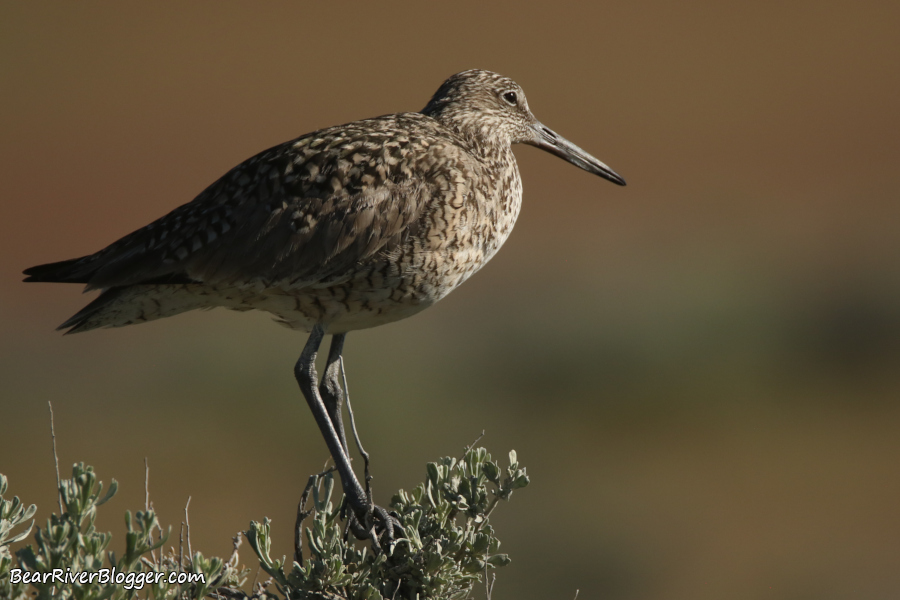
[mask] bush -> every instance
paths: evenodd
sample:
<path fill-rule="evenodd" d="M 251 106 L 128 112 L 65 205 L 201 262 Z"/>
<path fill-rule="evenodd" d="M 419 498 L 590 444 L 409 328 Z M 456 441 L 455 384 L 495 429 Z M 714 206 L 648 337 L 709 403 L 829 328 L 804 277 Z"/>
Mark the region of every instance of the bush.
<path fill-rule="evenodd" d="M 6 501 L 7 479 L 0 473 L 0 599 L 51 598 L 81 600 L 115 600 L 142 597 L 154 600 L 199 599 L 207 596 L 245 600 L 316 599 L 377 600 L 384 598 L 465 599 L 490 570 L 509 564 L 509 557 L 498 552 L 500 544 L 488 519 L 500 500 L 508 500 L 514 490 L 529 484 L 524 468 L 520 468 L 514 451 L 510 453 L 510 464 L 504 471 L 483 448 L 468 449 L 460 460 L 448 457 L 427 465 L 427 480 L 410 492 L 400 491 L 392 498 L 390 508 L 405 534 L 383 549 L 373 543 L 371 548 L 349 536 L 343 500 L 333 502 L 334 479 L 331 471 L 311 477 L 298 507 L 294 561 L 271 558 L 271 521 L 253 522 L 244 534 L 269 580 L 243 590 L 252 569 L 239 566 L 240 536 L 234 537 L 234 551 L 229 559 L 206 558 L 199 552 L 183 557 L 183 545 L 165 547 L 172 530 L 163 531 L 153 510 L 126 512 L 125 550 L 121 557 L 107 550 L 113 534 L 95 531 L 96 509 L 113 497 L 118 486 L 114 480 L 105 495 L 91 466 L 74 464 L 71 478 L 59 486 L 65 512 L 60 516 L 54 514 L 35 532 L 34 543 L 15 551 L 16 569 L 9 546 L 28 537 L 34 523 L 22 528 L 37 510 L 34 505 L 25 508 L 17 497 Z M 55 573 L 59 575 L 35 581 L 37 573 Z M 303 551 L 303 523 L 310 518 L 305 530 L 307 557 Z"/>

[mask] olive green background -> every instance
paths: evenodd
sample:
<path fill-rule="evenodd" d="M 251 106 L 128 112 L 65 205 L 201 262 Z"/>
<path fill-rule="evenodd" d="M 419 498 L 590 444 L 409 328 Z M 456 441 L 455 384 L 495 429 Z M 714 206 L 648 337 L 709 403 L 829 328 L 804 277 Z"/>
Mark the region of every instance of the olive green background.
<path fill-rule="evenodd" d="M 143 507 L 143 459 L 150 460 L 150 494 L 164 523 L 178 524 L 190 495 L 193 548 L 226 555 L 232 534 L 267 515 L 275 521 L 278 555 L 289 552 L 295 505 L 307 475 L 320 469 L 328 455 L 290 372 L 305 340 L 259 314 L 193 313 L 154 323 L 63 338 L 52 329 L 88 301 L 75 286 L 19 283 L 25 267 L 91 253 L 190 199 L 230 167 L 264 148 L 324 126 L 391 112 L 421 109 L 444 78 L 460 70 L 483 67 L 511 76 L 523 86 L 537 118 L 622 173 L 630 185 L 621 189 L 531 147 L 517 149 L 525 190 L 523 212 L 511 240 L 489 265 L 439 305 L 407 321 L 349 335 L 346 356 L 351 394 L 373 464 L 377 500 L 423 479 L 425 462 L 460 450 L 481 432 L 496 455 L 515 447 L 533 482 L 500 510 L 494 523 L 514 563 L 500 571 L 494 598 L 579 598 L 692 600 L 895 598 L 900 591 L 900 223 L 900 2 L 624 2 L 597 3 L 44 3 L 4 2 L 0 9 L 0 461 L 14 493 L 38 505 L 41 521 L 56 507 L 46 401 L 53 401 L 61 464 L 86 461 L 123 490 L 99 519 L 121 549 L 123 511 Z"/>

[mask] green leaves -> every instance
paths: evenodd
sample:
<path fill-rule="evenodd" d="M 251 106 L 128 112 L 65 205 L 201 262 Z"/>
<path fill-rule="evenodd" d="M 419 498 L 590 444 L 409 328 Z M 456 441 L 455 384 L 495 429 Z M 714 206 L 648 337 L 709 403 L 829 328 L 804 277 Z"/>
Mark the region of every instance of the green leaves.
<path fill-rule="evenodd" d="M 72 479 L 63 481 L 60 485 L 60 491 L 66 512 L 74 523 L 80 526 L 85 519 L 93 521 L 97 507 L 105 503 L 115 495 L 118 485 L 113 479 L 105 496 L 101 500 L 100 496 L 103 486 L 102 482 L 98 482 L 92 466 L 86 466 L 82 463 L 75 463 L 73 467 Z"/>
<path fill-rule="evenodd" d="M 32 518 L 36 511 L 36 505 L 24 506 L 17 496 L 8 501 L 3 498 L 8 488 L 8 481 L 4 475 L 0 473 L 0 598 L 26 598 L 27 585 L 22 583 L 15 584 L 10 581 L 8 574 L 13 565 L 13 561 L 9 546 L 26 538 L 30 533 L 35 521 L 31 521 L 25 529 L 14 533 L 13 530 Z"/>
<path fill-rule="evenodd" d="M 427 599 L 465 599 L 488 570 L 510 564 L 508 555 L 498 553 L 500 544 L 487 520 L 500 499 L 508 499 L 514 490 L 528 485 L 528 477 L 518 463 L 515 453 L 511 451 L 509 467 L 502 469 L 484 448 L 469 449 L 461 459 L 446 457 L 426 465 L 426 480 L 410 492 L 401 490 L 393 496 L 390 506 L 405 535 L 388 551 L 375 553 L 348 538 L 341 517 L 341 502 L 335 507 L 330 503 L 334 482 L 331 473 L 310 478 L 313 499 L 312 524 L 305 529 L 308 556 L 301 565 L 294 561 L 290 572 L 285 572 L 283 561 L 275 561 L 269 555 L 271 526 L 267 520 L 261 525 L 253 521 L 245 534 L 265 571 L 271 576 L 285 598 L 345 598 L 349 600 L 378 600 L 395 597 Z"/>
<path fill-rule="evenodd" d="M 509 556 L 499 553 L 500 544 L 488 519 L 500 501 L 509 499 L 513 491 L 527 486 L 529 479 L 512 451 L 508 466 L 502 468 L 484 448 L 474 448 L 460 458 L 446 457 L 427 465 L 425 481 L 409 492 L 401 490 L 392 497 L 390 508 L 405 535 L 385 550 L 374 551 L 366 544 L 352 540 L 342 516 L 343 498 L 335 502 L 333 473 L 312 476 L 299 509 L 301 520 L 311 517 L 304 528 L 305 554 L 298 549 L 295 562 L 271 557 L 272 525 L 270 519 L 251 523 L 244 535 L 271 582 L 255 584 L 252 597 L 267 600 L 321 599 L 383 600 L 387 598 L 466 599 L 488 571 L 509 564 Z M 131 600 L 138 597 L 150 600 L 196 600 L 211 596 L 249 599 L 249 595 L 240 589 L 251 570 L 239 567 L 237 549 L 241 541 L 235 537 L 235 550 L 228 562 L 196 552 L 188 557 L 165 545 L 172 531 L 163 532 L 153 509 L 125 513 L 124 548 L 119 556 L 109 550 L 113 534 L 95 530 L 96 510 L 114 496 L 118 487 L 114 480 L 105 493 L 92 467 L 79 463 L 73 466 L 72 477 L 59 485 L 65 513 L 51 516 L 34 534 L 34 544 L 17 550 L 14 561 L 8 545 L 24 540 L 32 531 L 35 506 L 25 507 L 18 498 L 2 499 L 8 487 L 6 478 L 0 473 L 0 598 L 15 600 Z M 43 582 L 13 583 L 9 575 L 14 568 L 37 572 L 83 573 L 114 572 L 128 581 Z M 174 581 L 146 579 L 157 573 L 184 576 Z M 189 575 L 202 575 L 202 580 L 187 580 Z M 126 582 L 143 582 L 139 588 Z"/>
<path fill-rule="evenodd" d="M 120 571 L 132 571 L 139 567 L 139 562 L 142 556 L 160 548 L 167 540 L 171 533 L 171 529 L 157 541 L 152 540 L 152 531 L 159 528 L 157 517 L 153 511 L 137 511 L 136 516 L 138 530 L 134 529 L 130 510 L 126 512 L 125 520 L 126 528 L 126 549 L 124 554 L 117 564 Z"/>
<path fill-rule="evenodd" d="M 33 516 L 36 507 L 23 508 L 17 497 L 10 501 L 1 498 L 7 488 L 6 478 L 0 473 L 0 598 L 15 600 L 57 600 L 129 600 L 138 596 L 152 600 L 198 600 L 215 591 L 220 585 L 240 586 L 248 573 L 238 568 L 236 555 L 227 563 L 218 558 L 205 559 L 198 551 L 184 566 L 172 547 L 167 554 L 162 549 L 171 532 L 163 533 L 154 511 L 125 512 L 125 548 L 120 558 L 107 550 L 112 538 L 112 533 L 97 531 L 94 526 L 97 509 L 113 497 L 118 487 L 114 480 L 105 494 L 92 467 L 79 463 L 73 466 L 72 478 L 61 483 L 60 490 L 65 511 L 62 515 L 51 514 L 44 527 L 38 527 L 34 537 L 35 544 L 19 549 L 16 553 L 17 565 L 13 564 L 7 545 L 25 538 L 21 532 L 10 536 L 10 530 Z M 55 569 L 59 569 L 59 577 L 24 583 L 22 574 L 50 573 Z M 14 583 L 10 573 L 19 568 L 18 582 Z M 171 584 L 166 578 L 170 573 L 178 576 Z M 192 575 L 202 575 L 202 578 L 188 579 Z M 63 584 L 62 577 L 72 578 Z"/>
<path fill-rule="evenodd" d="M 284 592 L 289 586 L 282 569 L 284 562 L 284 557 L 280 560 L 272 559 L 270 555 L 271 545 L 271 522 L 267 517 L 261 524 L 255 521 L 251 521 L 249 530 L 244 533 L 252 549 L 259 559 L 261 568 L 273 578 L 275 582 Z"/>
<path fill-rule="evenodd" d="M 29 534 L 33 526 L 33 520 L 25 530 L 13 535 L 12 530 L 32 517 L 36 511 L 36 506 L 32 504 L 26 508 L 16 496 L 11 500 L 4 500 L 2 497 L 8 489 L 8 481 L 4 475 L 0 473 L 0 560 L 4 556 L 4 552 L 8 555 L 8 545 L 25 539 Z"/>

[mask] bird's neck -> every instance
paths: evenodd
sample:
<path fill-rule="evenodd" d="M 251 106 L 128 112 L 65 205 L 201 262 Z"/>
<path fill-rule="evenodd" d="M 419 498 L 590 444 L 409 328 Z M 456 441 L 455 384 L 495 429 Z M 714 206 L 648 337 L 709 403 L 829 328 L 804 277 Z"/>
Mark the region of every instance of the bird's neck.
<path fill-rule="evenodd" d="M 489 163 L 498 162 L 507 162 L 507 157 L 511 155 L 511 142 L 504 134 L 503 130 L 493 126 L 490 121 L 471 111 L 454 110 L 452 106 L 432 114 L 424 113 L 433 118 L 445 128 L 454 133 L 464 144 L 471 154 Z"/>

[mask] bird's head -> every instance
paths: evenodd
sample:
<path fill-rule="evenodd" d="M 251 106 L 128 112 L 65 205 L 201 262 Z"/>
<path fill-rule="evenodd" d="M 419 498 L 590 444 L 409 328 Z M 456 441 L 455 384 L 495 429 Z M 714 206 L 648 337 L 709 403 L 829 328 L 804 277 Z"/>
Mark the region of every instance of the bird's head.
<path fill-rule="evenodd" d="M 451 76 L 439 88 L 422 112 L 485 147 L 491 147 L 498 144 L 526 143 L 540 148 L 564 159 L 580 168 L 609 180 L 619 185 L 625 185 L 625 181 L 606 165 L 539 122 L 530 111 L 524 92 L 520 86 L 510 78 L 486 70 L 468 70 Z"/>

